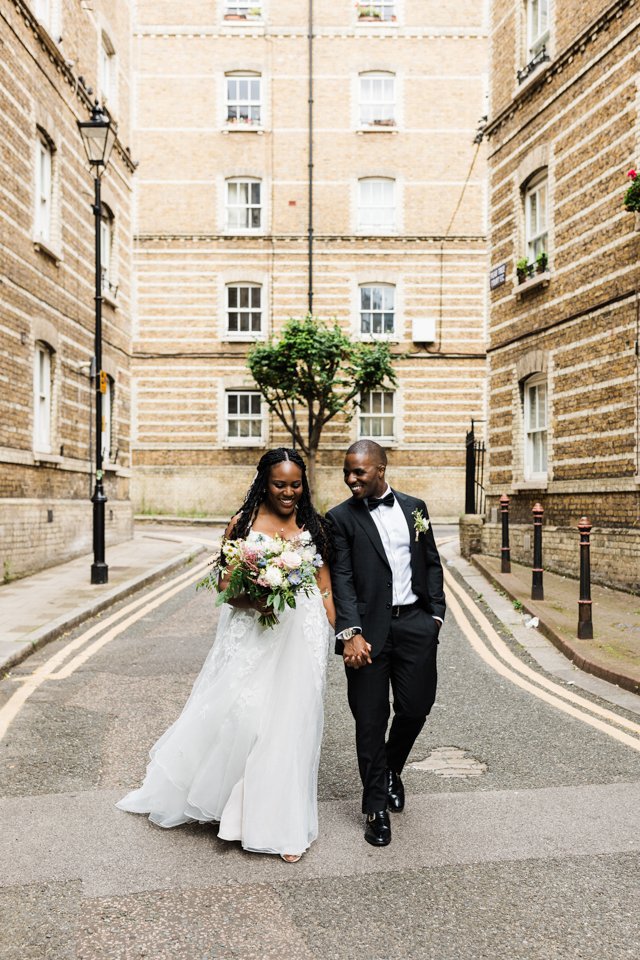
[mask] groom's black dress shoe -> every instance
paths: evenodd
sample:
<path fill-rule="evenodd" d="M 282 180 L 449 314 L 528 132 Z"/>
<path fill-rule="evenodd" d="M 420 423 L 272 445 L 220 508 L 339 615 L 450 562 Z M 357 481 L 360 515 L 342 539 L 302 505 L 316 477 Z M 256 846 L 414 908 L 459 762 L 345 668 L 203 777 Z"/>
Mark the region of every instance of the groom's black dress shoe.
<path fill-rule="evenodd" d="M 375 846 L 383 846 L 388 845 L 391 841 L 391 830 L 388 812 L 384 810 L 373 813 L 366 814 L 366 823 L 364 837 L 367 842 Z"/>
<path fill-rule="evenodd" d="M 388 809 L 394 812 L 400 812 L 404 809 L 405 801 L 405 793 L 403 784 L 399 775 L 388 769 L 387 772 L 387 805 Z"/>

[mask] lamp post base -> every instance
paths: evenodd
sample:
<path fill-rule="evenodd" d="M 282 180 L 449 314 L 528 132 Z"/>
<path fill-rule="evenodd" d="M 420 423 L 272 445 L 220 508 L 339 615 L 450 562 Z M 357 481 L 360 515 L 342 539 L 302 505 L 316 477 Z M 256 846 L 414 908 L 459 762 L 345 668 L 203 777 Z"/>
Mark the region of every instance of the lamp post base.
<path fill-rule="evenodd" d="M 91 566 L 91 584 L 104 584 L 108 583 L 108 565 L 105 563 L 93 563 Z"/>

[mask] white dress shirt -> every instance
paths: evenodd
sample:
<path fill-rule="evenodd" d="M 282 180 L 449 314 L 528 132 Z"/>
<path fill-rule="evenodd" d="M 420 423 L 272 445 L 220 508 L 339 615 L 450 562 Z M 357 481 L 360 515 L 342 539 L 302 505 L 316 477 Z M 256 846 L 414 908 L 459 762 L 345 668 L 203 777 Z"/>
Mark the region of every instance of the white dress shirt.
<path fill-rule="evenodd" d="M 395 496 L 392 507 L 380 505 L 369 514 L 377 527 L 392 574 L 392 605 L 411 605 L 419 599 L 411 587 L 411 558 L 410 533 L 406 518 Z M 392 491 L 388 485 L 381 497 L 385 496 Z"/>

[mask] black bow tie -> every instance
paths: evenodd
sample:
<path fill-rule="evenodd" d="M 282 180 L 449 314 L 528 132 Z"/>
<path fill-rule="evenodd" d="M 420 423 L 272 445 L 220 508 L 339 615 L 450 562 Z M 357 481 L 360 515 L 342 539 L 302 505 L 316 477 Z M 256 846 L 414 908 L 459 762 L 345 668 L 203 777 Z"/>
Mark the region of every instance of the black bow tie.
<path fill-rule="evenodd" d="M 389 492 L 384 498 L 368 498 L 367 504 L 370 512 L 376 509 L 381 505 L 392 507 L 394 503 L 394 497 L 393 492 Z"/>

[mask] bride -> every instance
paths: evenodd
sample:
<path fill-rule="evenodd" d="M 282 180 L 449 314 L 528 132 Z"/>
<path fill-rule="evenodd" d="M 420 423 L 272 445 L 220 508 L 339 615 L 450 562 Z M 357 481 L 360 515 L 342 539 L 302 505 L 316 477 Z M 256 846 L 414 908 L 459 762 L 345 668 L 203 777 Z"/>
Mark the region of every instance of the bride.
<path fill-rule="evenodd" d="M 269 612 L 243 595 L 222 606 L 215 641 L 179 718 L 153 746 L 143 785 L 116 803 L 121 810 L 149 814 L 149 820 L 165 828 L 191 821 L 219 821 L 219 838 L 241 843 L 245 850 L 280 855 L 289 862 L 296 862 L 317 836 L 317 777 L 322 734 L 324 681 L 330 637 L 335 619 L 328 564 L 329 544 L 323 521 L 312 506 L 304 462 L 296 451 L 284 447 L 268 451 L 259 462 L 256 475 L 241 508 L 225 530 L 228 538 L 280 537 L 304 545 L 313 545 L 326 562 L 317 572 L 317 587 L 311 595 L 298 594 L 296 608 L 286 608 L 275 627 L 261 627 L 258 615 Z M 218 587 L 225 589 L 226 577 L 222 577 Z"/>

